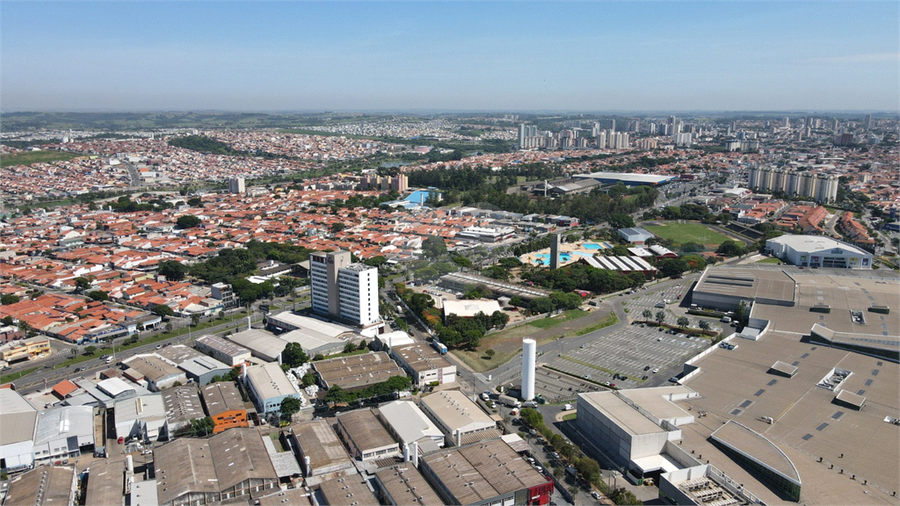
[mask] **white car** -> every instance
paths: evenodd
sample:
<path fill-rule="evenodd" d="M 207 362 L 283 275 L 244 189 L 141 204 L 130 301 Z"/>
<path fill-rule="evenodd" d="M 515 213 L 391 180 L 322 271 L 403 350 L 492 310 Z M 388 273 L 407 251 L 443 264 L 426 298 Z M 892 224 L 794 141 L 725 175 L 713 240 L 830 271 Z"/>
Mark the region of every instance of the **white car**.
<path fill-rule="evenodd" d="M 653 368 L 652 370 L 652 374 L 653 372 L 654 374 L 659 372 L 659 369 L 657 368 Z"/>

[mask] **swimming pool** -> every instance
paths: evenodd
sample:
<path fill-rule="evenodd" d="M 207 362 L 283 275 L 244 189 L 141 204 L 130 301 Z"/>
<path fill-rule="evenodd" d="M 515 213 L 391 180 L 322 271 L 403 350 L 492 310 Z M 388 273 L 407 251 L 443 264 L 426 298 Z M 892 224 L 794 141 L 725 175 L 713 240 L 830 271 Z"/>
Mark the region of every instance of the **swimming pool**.
<path fill-rule="evenodd" d="M 541 265 L 548 266 L 550 263 L 550 253 L 544 253 L 542 254 L 535 254 L 536 259 L 535 263 Z M 571 260 L 571 257 L 569 253 L 559 253 L 559 262 L 567 262 Z"/>
<path fill-rule="evenodd" d="M 604 249 L 604 246 L 600 244 L 594 243 L 584 243 L 583 242 L 582 247 L 589 250 L 597 250 Z"/>

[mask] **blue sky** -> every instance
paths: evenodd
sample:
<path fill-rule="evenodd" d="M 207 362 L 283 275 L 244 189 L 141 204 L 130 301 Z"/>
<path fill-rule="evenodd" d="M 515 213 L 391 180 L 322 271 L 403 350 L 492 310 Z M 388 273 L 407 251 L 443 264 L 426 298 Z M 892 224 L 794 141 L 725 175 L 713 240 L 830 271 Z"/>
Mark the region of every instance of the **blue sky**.
<path fill-rule="evenodd" d="M 369 2 L 26 2 L 4 0 L 0 11 L 0 107 L 4 112 L 30 110 L 57 111 L 235 110 L 240 111 L 353 110 L 625 111 L 744 110 L 897 110 L 900 87 L 900 9 L 897 2 L 746 2 L 732 1 L 676 2 Z"/>

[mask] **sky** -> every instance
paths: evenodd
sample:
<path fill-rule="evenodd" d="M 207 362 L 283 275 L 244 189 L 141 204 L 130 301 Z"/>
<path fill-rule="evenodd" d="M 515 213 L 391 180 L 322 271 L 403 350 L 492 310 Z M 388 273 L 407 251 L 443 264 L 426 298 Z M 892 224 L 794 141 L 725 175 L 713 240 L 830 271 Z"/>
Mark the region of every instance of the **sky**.
<path fill-rule="evenodd" d="M 900 2 L 814 1 L 790 2 L 735 1 L 429 2 L 162 2 L 51 2 L 3 0 L 0 10 L 0 111 L 344 111 L 633 111 L 898 111 L 900 88 Z"/>

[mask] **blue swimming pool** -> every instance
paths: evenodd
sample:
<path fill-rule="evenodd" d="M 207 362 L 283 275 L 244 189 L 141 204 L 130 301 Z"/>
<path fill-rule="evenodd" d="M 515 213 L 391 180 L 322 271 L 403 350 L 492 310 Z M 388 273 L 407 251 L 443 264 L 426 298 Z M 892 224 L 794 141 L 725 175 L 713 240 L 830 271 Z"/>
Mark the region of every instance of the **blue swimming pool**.
<path fill-rule="evenodd" d="M 584 243 L 583 242 L 582 247 L 589 250 L 597 250 L 604 249 L 604 246 L 600 244 L 594 243 Z"/>
<path fill-rule="evenodd" d="M 543 254 L 536 254 L 535 257 L 536 257 L 535 264 L 541 265 L 548 266 L 550 262 L 550 256 L 547 252 Z M 559 262 L 567 262 L 571 260 L 571 257 L 569 253 L 559 253 Z"/>

